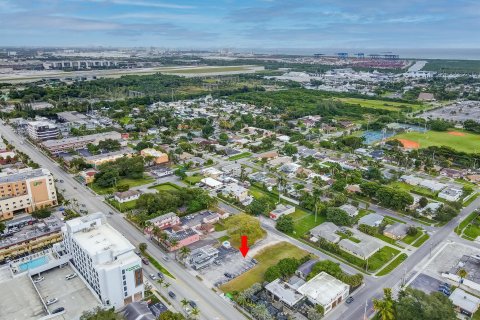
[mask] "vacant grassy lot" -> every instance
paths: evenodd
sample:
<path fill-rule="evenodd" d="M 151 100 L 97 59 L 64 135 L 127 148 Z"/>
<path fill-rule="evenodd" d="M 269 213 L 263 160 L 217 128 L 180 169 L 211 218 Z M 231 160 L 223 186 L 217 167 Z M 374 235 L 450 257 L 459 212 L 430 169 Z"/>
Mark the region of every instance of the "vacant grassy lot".
<path fill-rule="evenodd" d="M 295 212 L 290 215 L 294 220 L 294 233 L 292 236 L 299 238 L 306 234 L 309 230 L 321 224 L 326 221 L 325 217 L 319 214 L 317 216 L 317 221 L 315 221 L 315 215 L 304 210 L 298 207 Z"/>
<path fill-rule="evenodd" d="M 136 200 L 129 201 L 124 203 L 119 203 L 118 201 L 114 200 L 109 200 L 109 203 L 117 209 L 122 212 L 123 212 L 134 209 L 136 206 Z"/>
<path fill-rule="evenodd" d="M 161 184 L 150 187 L 150 189 L 155 189 L 159 191 L 171 191 L 178 190 L 181 188 L 172 183 L 164 183 L 162 184 Z"/>
<path fill-rule="evenodd" d="M 456 150 L 468 153 L 473 153 L 476 149 L 478 153 L 478 148 L 480 144 L 480 134 L 474 134 L 462 131 L 458 131 L 463 133 L 463 136 L 453 135 L 448 132 L 427 131 L 426 133 L 414 132 L 402 133 L 391 138 L 394 139 L 404 139 L 413 141 L 419 143 L 420 148 L 425 148 L 431 146 L 445 146 L 450 147 Z"/>
<path fill-rule="evenodd" d="M 194 185 L 200 182 L 204 177 L 203 175 L 191 175 L 193 176 L 188 176 L 183 179 L 183 181 L 190 185 Z"/>
<path fill-rule="evenodd" d="M 135 179 L 126 179 L 124 178 L 117 181 L 117 185 L 129 185 L 130 188 L 150 183 L 155 181 L 155 180 L 151 178 Z M 110 194 L 116 192 L 116 191 L 115 187 L 111 187 L 105 188 L 101 187 L 94 183 L 90 185 L 92 189 L 93 190 L 98 194 Z"/>
<path fill-rule="evenodd" d="M 229 161 L 233 161 L 248 157 L 250 157 L 252 154 L 249 152 L 242 152 L 244 153 L 237 154 L 228 158 Z"/>
<path fill-rule="evenodd" d="M 276 264 L 281 259 L 294 257 L 298 259 L 308 254 L 307 252 L 302 250 L 295 246 L 286 242 L 282 242 L 266 247 L 253 257 L 259 262 L 256 266 L 247 272 L 223 285 L 219 288 L 224 292 L 242 291 L 258 282 L 263 282 L 263 277 L 266 270 L 269 267 Z"/>
<path fill-rule="evenodd" d="M 368 261 L 368 270 L 371 271 L 375 271 L 379 269 L 392 259 L 395 256 L 400 252 L 399 250 L 392 248 L 388 246 L 384 246 L 386 247 L 383 247 L 369 258 Z"/>
<path fill-rule="evenodd" d="M 399 102 L 395 102 L 384 100 L 365 99 L 355 98 L 339 98 L 343 102 L 354 104 L 358 104 L 364 107 L 374 108 L 392 111 L 404 111 L 408 112 L 420 110 L 424 108 L 421 104 L 414 104 Z"/>
<path fill-rule="evenodd" d="M 469 223 L 463 231 L 463 235 L 467 237 L 467 239 L 474 241 L 479 235 L 480 237 L 480 220 L 477 216 L 477 218 L 472 220 L 470 224 Z"/>
<path fill-rule="evenodd" d="M 393 270 L 402 262 L 408 257 L 405 253 L 402 253 L 402 254 L 398 256 L 389 264 L 386 267 L 376 274 L 376 276 L 381 276 L 385 275 L 389 273 Z"/>

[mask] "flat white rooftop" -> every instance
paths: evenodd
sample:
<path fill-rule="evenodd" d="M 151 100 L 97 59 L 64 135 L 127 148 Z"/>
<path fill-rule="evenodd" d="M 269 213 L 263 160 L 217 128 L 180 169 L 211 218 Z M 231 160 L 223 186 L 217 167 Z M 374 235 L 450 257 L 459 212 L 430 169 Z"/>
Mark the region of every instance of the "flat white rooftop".
<path fill-rule="evenodd" d="M 310 299 L 324 306 L 329 304 L 333 301 L 340 295 L 347 290 L 349 290 L 349 286 L 341 281 L 330 275 L 325 272 L 321 272 L 302 286 L 298 288 L 298 292 L 302 293 Z"/>

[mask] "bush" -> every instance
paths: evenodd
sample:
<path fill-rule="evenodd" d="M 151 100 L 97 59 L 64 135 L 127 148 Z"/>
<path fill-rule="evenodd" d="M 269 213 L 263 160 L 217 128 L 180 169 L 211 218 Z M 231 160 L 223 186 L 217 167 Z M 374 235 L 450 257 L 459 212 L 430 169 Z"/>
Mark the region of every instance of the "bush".
<path fill-rule="evenodd" d="M 51 216 L 51 212 L 49 210 L 45 209 L 40 209 L 31 213 L 31 216 L 37 219 L 42 219 L 47 218 Z"/>
<path fill-rule="evenodd" d="M 292 233 L 294 230 L 294 225 L 293 218 L 289 216 L 281 216 L 277 221 L 276 225 L 276 229 L 282 232 L 287 233 Z"/>

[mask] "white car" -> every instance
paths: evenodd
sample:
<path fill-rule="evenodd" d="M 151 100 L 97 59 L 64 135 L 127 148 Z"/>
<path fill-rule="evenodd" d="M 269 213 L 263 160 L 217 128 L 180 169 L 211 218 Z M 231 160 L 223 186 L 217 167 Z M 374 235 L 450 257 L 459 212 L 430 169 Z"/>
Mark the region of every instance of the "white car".
<path fill-rule="evenodd" d="M 153 274 L 149 274 L 149 277 L 153 280 L 157 280 L 157 279 L 156 275 L 152 273 Z"/>
<path fill-rule="evenodd" d="M 48 306 L 53 304 L 59 301 L 58 300 L 57 298 L 50 298 L 52 299 L 48 299 L 46 302 L 47 307 Z"/>
<path fill-rule="evenodd" d="M 45 279 L 42 275 L 42 277 L 38 277 L 33 280 L 34 283 L 38 283 L 44 280 Z"/>
<path fill-rule="evenodd" d="M 65 280 L 70 280 L 78 276 L 77 275 L 76 273 L 75 273 L 71 273 L 73 274 L 70 274 L 65 277 L 67 279 Z"/>

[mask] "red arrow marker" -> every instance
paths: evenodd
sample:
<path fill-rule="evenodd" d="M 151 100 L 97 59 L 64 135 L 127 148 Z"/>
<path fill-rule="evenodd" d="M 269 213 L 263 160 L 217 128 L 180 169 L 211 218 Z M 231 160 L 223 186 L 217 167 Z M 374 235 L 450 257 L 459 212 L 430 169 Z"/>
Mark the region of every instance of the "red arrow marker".
<path fill-rule="evenodd" d="M 249 250 L 248 243 L 248 237 L 243 235 L 241 237 L 241 245 L 239 249 L 243 256 L 244 257 L 246 256 Z"/>

